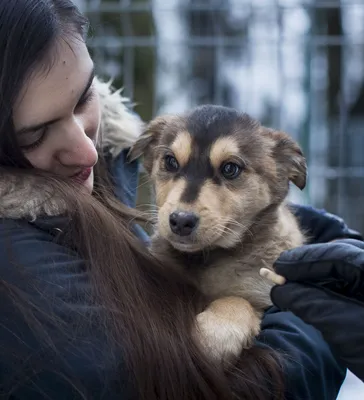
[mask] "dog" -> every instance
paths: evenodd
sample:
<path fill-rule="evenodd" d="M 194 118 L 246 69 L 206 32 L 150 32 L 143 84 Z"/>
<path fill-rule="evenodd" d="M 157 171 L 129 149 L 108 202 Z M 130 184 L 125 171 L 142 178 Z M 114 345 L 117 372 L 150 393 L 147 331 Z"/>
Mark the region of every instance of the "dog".
<path fill-rule="evenodd" d="M 142 156 L 144 166 L 153 184 L 158 215 L 150 250 L 160 258 L 171 258 L 188 275 L 209 300 L 208 306 L 197 315 L 196 330 L 200 342 L 209 355 L 218 360 L 229 360 L 239 355 L 244 348 L 249 348 L 260 331 L 261 318 L 265 309 L 271 305 L 270 290 L 274 282 L 261 276 L 274 280 L 273 264 L 282 251 L 301 245 L 305 242 L 305 236 L 285 201 L 289 190 L 290 181 L 301 190 L 305 188 L 307 171 L 306 161 L 298 144 L 287 134 L 263 126 L 249 115 L 227 107 L 211 105 L 202 105 L 185 114 L 158 116 L 147 125 L 143 133 L 129 151 L 128 159 L 132 161 Z"/>

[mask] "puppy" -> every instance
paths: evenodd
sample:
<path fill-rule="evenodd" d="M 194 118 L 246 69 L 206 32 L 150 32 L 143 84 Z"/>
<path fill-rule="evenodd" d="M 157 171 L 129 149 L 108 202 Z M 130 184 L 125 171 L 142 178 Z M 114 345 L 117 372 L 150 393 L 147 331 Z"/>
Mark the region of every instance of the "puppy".
<path fill-rule="evenodd" d="M 153 182 L 158 210 L 157 223 L 150 250 L 160 258 L 171 257 L 188 274 L 210 301 L 206 309 L 197 316 L 196 332 L 204 348 L 214 359 L 227 360 L 239 355 L 242 349 L 250 347 L 255 336 L 259 333 L 262 313 L 270 304 L 270 289 L 274 283 L 261 277 L 259 271 L 263 267 L 273 270 L 273 264 L 282 251 L 304 244 L 304 236 L 285 202 L 290 181 L 302 190 L 306 183 L 306 162 L 300 148 L 287 134 L 267 128 L 248 115 L 226 107 L 207 105 L 197 108 L 184 115 L 170 115 L 157 117 L 151 122 L 129 152 L 129 161 L 144 155 L 144 165 Z"/>

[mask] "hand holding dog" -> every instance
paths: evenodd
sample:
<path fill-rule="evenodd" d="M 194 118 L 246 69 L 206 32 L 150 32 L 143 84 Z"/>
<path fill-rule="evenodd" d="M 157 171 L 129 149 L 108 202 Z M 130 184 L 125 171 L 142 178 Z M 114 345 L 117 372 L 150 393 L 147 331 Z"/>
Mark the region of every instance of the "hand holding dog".
<path fill-rule="evenodd" d="M 364 242 L 351 239 L 343 239 L 331 243 L 306 245 L 283 253 L 274 265 L 275 271 L 286 279 L 286 283 L 273 287 L 271 297 L 274 304 L 282 309 L 291 311 L 309 324 L 313 325 L 320 331 L 335 353 L 350 370 L 361 379 L 364 380 Z"/>

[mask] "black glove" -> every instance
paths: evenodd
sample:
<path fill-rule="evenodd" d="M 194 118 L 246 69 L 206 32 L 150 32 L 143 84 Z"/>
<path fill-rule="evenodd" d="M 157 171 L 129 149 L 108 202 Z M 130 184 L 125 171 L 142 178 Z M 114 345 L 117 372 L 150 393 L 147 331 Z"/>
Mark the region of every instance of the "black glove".
<path fill-rule="evenodd" d="M 351 239 L 343 239 L 331 243 L 306 245 L 283 253 L 274 265 L 276 272 L 287 279 L 287 283 L 281 286 L 273 286 L 271 293 L 271 297 L 274 304 L 282 310 L 291 311 L 307 323 L 312 325 L 319 330 L 334 352 L 347 368 L 364 381 L 364 243 L 360 241 Z"/>

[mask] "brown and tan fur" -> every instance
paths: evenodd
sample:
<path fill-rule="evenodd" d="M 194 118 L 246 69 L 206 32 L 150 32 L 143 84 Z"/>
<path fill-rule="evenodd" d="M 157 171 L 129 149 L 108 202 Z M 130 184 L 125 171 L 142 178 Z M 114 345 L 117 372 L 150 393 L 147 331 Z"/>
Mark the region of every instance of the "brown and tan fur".
<path fill-rule="evenodd" d="M 224 107 L 212 106 L 202 106 L 184 115 L 171 115 L 158 117 L 152 121 L 131 150 L 128 158 L 134 159 L 144 154 L 144 165 L 154 185 L 158 212 L 156 227 L 150 250 L 161 258 L 173 258 L 185 270 L 211 302 L 197 317 L 197 332 L 204 347 L 214 358 L 224 359 L 239 355 L 242 349 L 250 347 L 255 336 L 259 333 L 261 316 L 264 309 L 270 305 L 270 291 L 272 283 L 260 276 L 259 272 L 262 267 L 273 269 L 273 264 L 282 251 L 304 244 L 304 238 L 293 215 L 285 203 L 290 181 L 303 190 L 306 182 L 306 162 L 298 145 L 285 133 L 266 128 L 249 116 Z M 171 229 L 170 215 L 175 212 L 193 213 L 199 220 L 191 234 L 182 236 Z M 222 166 L 232 162 L 240 168 L 240 173 L 232 179 L 226 179 L 222 174 Z M 177 162 L 172 171 L 167 163 L 171 158 Z"/>

